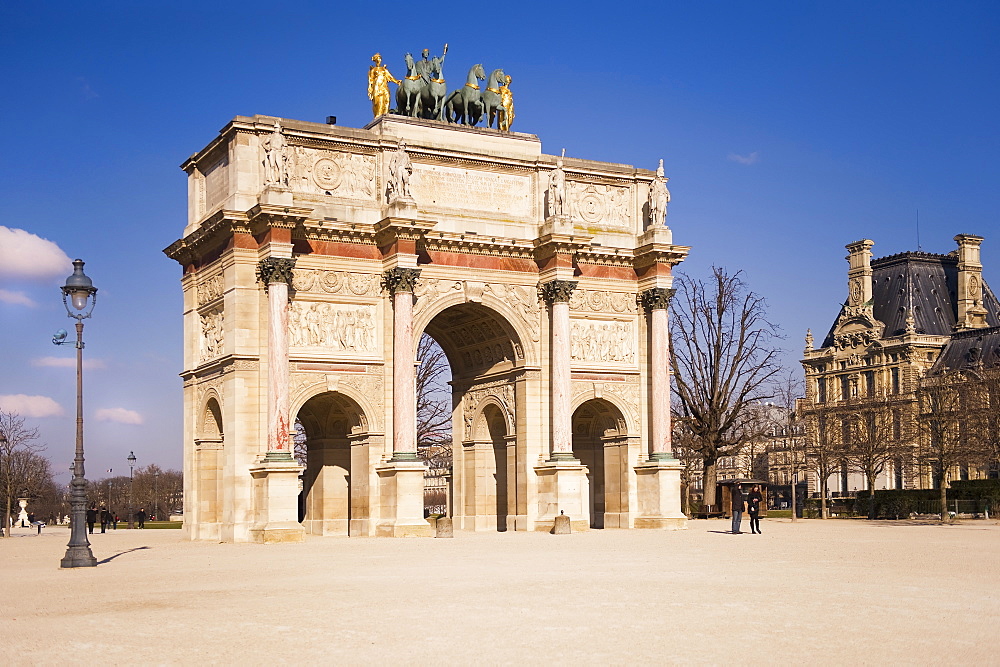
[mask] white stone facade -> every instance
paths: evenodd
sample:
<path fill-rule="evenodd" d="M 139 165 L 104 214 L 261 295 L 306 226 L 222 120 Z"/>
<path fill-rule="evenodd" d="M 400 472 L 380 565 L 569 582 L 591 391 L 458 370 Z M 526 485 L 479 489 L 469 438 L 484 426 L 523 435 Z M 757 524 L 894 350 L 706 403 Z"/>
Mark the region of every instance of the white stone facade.
<path fill-rule="evenodd" d="M 564 158 L 568 215 L 545 219 L 547 182 L 558 158 L 543 153 L 537 137 L 392 116 L 380 117 L 363 130 L 259 116 L 238 117 L 182 166 L 189 175 L 189 216 L 183 237 L 164 251 L 182 265 L 184 300 L 185 527 L 191 539 L 278 541 L 301 539 L 302 531 L 325 535 L 428 536 L 430 527 L 423 517 L 423 464 L 414 459 L 413 370 L 416 342 L 425 331 L 440 343 L 452 365 L 454 458 L 450 513 L 459 530 L 549 530 L 561 511 L 578 527 L 683 528 L 679 502 L 679 464 L 670 456 L 669 401 L 651 401 L 654 368 L 666 369 L 666 313 L 672 270 L 689 249 L 673 245 L 669 227 L 649 224 L 648 202 L 655 172 L 623 165 Z M 278 120 L 287 143 L 287 183 L 265 185 L 265 146 Z M 386 201 L 389 162 L 403 140 L 412 166 L 408 197 Z M 289 458 L 290 429 L 297 419 L 305 429 L 309 459 L 304 471 Z"/>

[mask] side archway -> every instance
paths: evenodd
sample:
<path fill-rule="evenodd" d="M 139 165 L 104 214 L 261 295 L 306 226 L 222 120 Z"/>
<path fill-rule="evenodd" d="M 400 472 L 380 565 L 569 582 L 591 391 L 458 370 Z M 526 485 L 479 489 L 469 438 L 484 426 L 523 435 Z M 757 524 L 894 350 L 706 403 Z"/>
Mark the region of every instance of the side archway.
<path fill-rule="evenodd" d="M 375 478 L 375 468 L 381 452 L 369 430 L 369 420 L 359 402 L 340 391 L 325 391 L 312 396 L 303 403 L 296 413 L 296 423 L 299 429 L 296 446 L 300 457 L 304 456 L 305 462 L 300 499 L 300 519 L 308 532 L 318 535 L 370 535 L 373 524 L 372 509 L 377 506 L 374 499 L 378 487 Z"/>
<path fill-rule="evenodd" d="M 591 398 L 581 402 L 573 412 L 572 427 L 573 453 L 588 470 L 591 528 L 628 527 L 628 508 L 633 504 L 629 502 L 633 491 L 633 467 L 637 461 L 638 438 L 629 434 L 627 421 L 621 409 L 606 398 Z"/>
<path fill-rule="evenodd" d="M 192 483 L 193 501 L 185 510 L 192 513 L 191 530 L 196 533 L 195 539 L 219 539 L 222 518 L 224 453 L 224 431 L 221 401 L 217 393 L 213 389 L 206 392 L 200 412 L 200 416 L 194 447 Z"/>

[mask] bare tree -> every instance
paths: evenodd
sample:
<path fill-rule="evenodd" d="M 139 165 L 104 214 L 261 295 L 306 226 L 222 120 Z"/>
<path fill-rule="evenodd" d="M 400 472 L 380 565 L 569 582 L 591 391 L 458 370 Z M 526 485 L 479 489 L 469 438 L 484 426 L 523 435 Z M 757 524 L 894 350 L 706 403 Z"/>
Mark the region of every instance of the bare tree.
<path fill-rule="evenodd" d="M 774 386 L 774 402 L 778 409 L 772 412 L 772 422 L 774 427 L 784 434 L 783 443 L 786 450 L 783 454 L 782 466 L 787 468 L 789 482 L 791 490 L 790 497 L 791 518 L 793 522 L 797 521 L 797 473 L 802 469 L 805 458 L 803 448 L 799 446 L 800 439 L 797 435 L 801 427 L 798 403 L 804 392 L 803 381 L 796 373 L 789 371 L 777 377 Z"/>
<path fill-rule="evenodd" d="M 976 373 L 975 402 L 976 408 L 966 418 L 969 434 L 976 441 L 976 448 L 980 454 L 980 462 L 986 471 L 1000 471 L 1000 363 Z"/>
<path fill-rule="evenodd" d="M 681 473 L 682 495 L 682 511 L 690 517 L 695 511 L 693 492 L 695 485 L 702 476 L 702 458 L 700 452 L 694 447 L 695 439 L 685 419 L 674 413 L 672 423 L 672 445 L 673 453 L 683 465 Z"/>
<path fill-rule="evenodd" d="M 778 358 L 776 326 L 767 320 L 765 299 L 751 291 L 741 278 L 741 271 L 731 275 L 721 268 L 713 267 L 711 280 L 706 282 L 684 275 L 679 276 L 677 281 L 678 297 L 671 305 L 671 357 L 674 370 L 674 389 L 679 399 L 679 413 L 687 420 L 694 438 L 692 447 L 701 454 L 704 470 L 704 505 L 714 505 L 718 458 L 738 453 L 743 444 L 761 435 L 766 428 L 754 406 L 772 397 L 771 384 L 781 370 Z"/>
<path fill-rule="evenodd" d="M 828 484 L 830 476 L 839 469 L 843 461 L 844 447 L 843 430 L 840 416 L 829 408 L 818 408 L 810 411 L 806 416 L 807 437 L 805 443 L 805 456 L 807 463 L 814 468 L 820 485 L 820 518 L 824 519 L 828 518 L 827 502 L 828 492 Z"/>
<path fill-rule="evenodd" d="M 948 477 L 953 468 L 981 457 L 982 453 L 976 445 L 980 444 L 974 436 L 974 421 L 969 417 L 985 409 L 989 405 L 982 403 L 983 396 L 974 374 L 959 370 L 925 377 L 919 391 L 920 413 L 920 424 L 926 437 L 922 438 L 920 457 L 933 470 L 934 482 L 940 491 L 941 521 L 948 521 L 947 499 Z"/>
<path fill-rule="evenodd" d="M 439 447 L 451 441 L 452 412 L 451 407 L 451 391 L 447 383 L 450 378 L 450 368 L 445 353 L 435 340 L 427 334 L 423 334 L 418 344 L 417 357 L 419 364 L 416 372 L 417 416 L 417 444 L 418 450 L 430 447 Z"/>
<path fill-rule="evenodd" d="M 35 495 L 52 479 L 48 460 L 39 454 L 46 447 L 38 441 L 38 433 L 37 428 L 25 426 L 25 421 L 18 413 L 0 410 L 0 493 L 2 493 L 4 505 L 4 536 L 8 536 L 14 504 L 19 497 Z"/>
<path fill-rule="evenodd" d="M 909 449 L 909 445 L 913 440 L 913 416 L 908 408 L 909 403 L 897 396 L 883 394 L 872 397 L 849 399 L 842 413 L 842 418 L 847 420 L 849 438 L 843 449 L 842 456 L 848 467 L 864 475 L 870 493 L 868 519 L 875 519 L 875 508 L 874 495 L 876 479 Z"/>

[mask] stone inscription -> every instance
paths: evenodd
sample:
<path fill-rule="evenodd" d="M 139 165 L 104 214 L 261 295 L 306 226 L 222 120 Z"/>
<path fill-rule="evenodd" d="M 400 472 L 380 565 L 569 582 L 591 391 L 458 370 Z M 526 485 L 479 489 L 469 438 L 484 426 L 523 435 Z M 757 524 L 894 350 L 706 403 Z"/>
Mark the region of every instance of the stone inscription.
<path fill-rule="evenodd" d="M 289 343 L 291 347 L 301 347 L 324 348 L 328 350 L 352 352 L 362 354 L 372 354 L 377 352 L 375 307 L 338 304 L 294 302 L 289 310 Z"/>
<path fill-rule="evenodd" d="M 530 217 L 532 213 L 530 178 L 526 176 L 471 171 L 443 166 L 414 164 L 414 179 L 411 184 L 414 198 L 424 206 L 466 210 L 470 209 L 509 217 L 522 218 Z"/>

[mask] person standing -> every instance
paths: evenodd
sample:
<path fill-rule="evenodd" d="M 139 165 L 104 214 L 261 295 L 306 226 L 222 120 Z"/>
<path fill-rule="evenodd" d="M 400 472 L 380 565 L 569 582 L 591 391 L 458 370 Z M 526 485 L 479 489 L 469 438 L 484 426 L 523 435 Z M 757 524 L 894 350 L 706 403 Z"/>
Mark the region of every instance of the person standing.
<path fill-rule="evenodd" d="M 98 516 L 98 512 L 95 505 L 91 505 L 91 506 L 86 512 L 86 521 L 88 525 L 89 534 L 93 534 L 95 525 L 97 521 Z"/>
<path fill-rule="evenodd" d="M 140 508 L 139 512 L 137 514 L 138 528 L 143 529 L 146 518 L 146 514 L 144 508 Z"/>
<path fill-rule="evenodd" d="M 752 533 L 761 534 L 760 528 L 759 517 L 760 509 L 763 498 L 759 485 L 754 485 L 746 498 L 748 511 Z"/>
<path fill-rule="evenodd" d="M 102 507 L 100 516 L 101 522 L 101 533 L 106 533 L 110 523 L 110 513 L 106 507 Z"/>
<path fill-rule="evenodd" d="M 743 512 L 745 508 L 745 499 L 740 485 L 737 483 L 732 485 L 732 534 L 741 534 L 740 528 Z"/>

